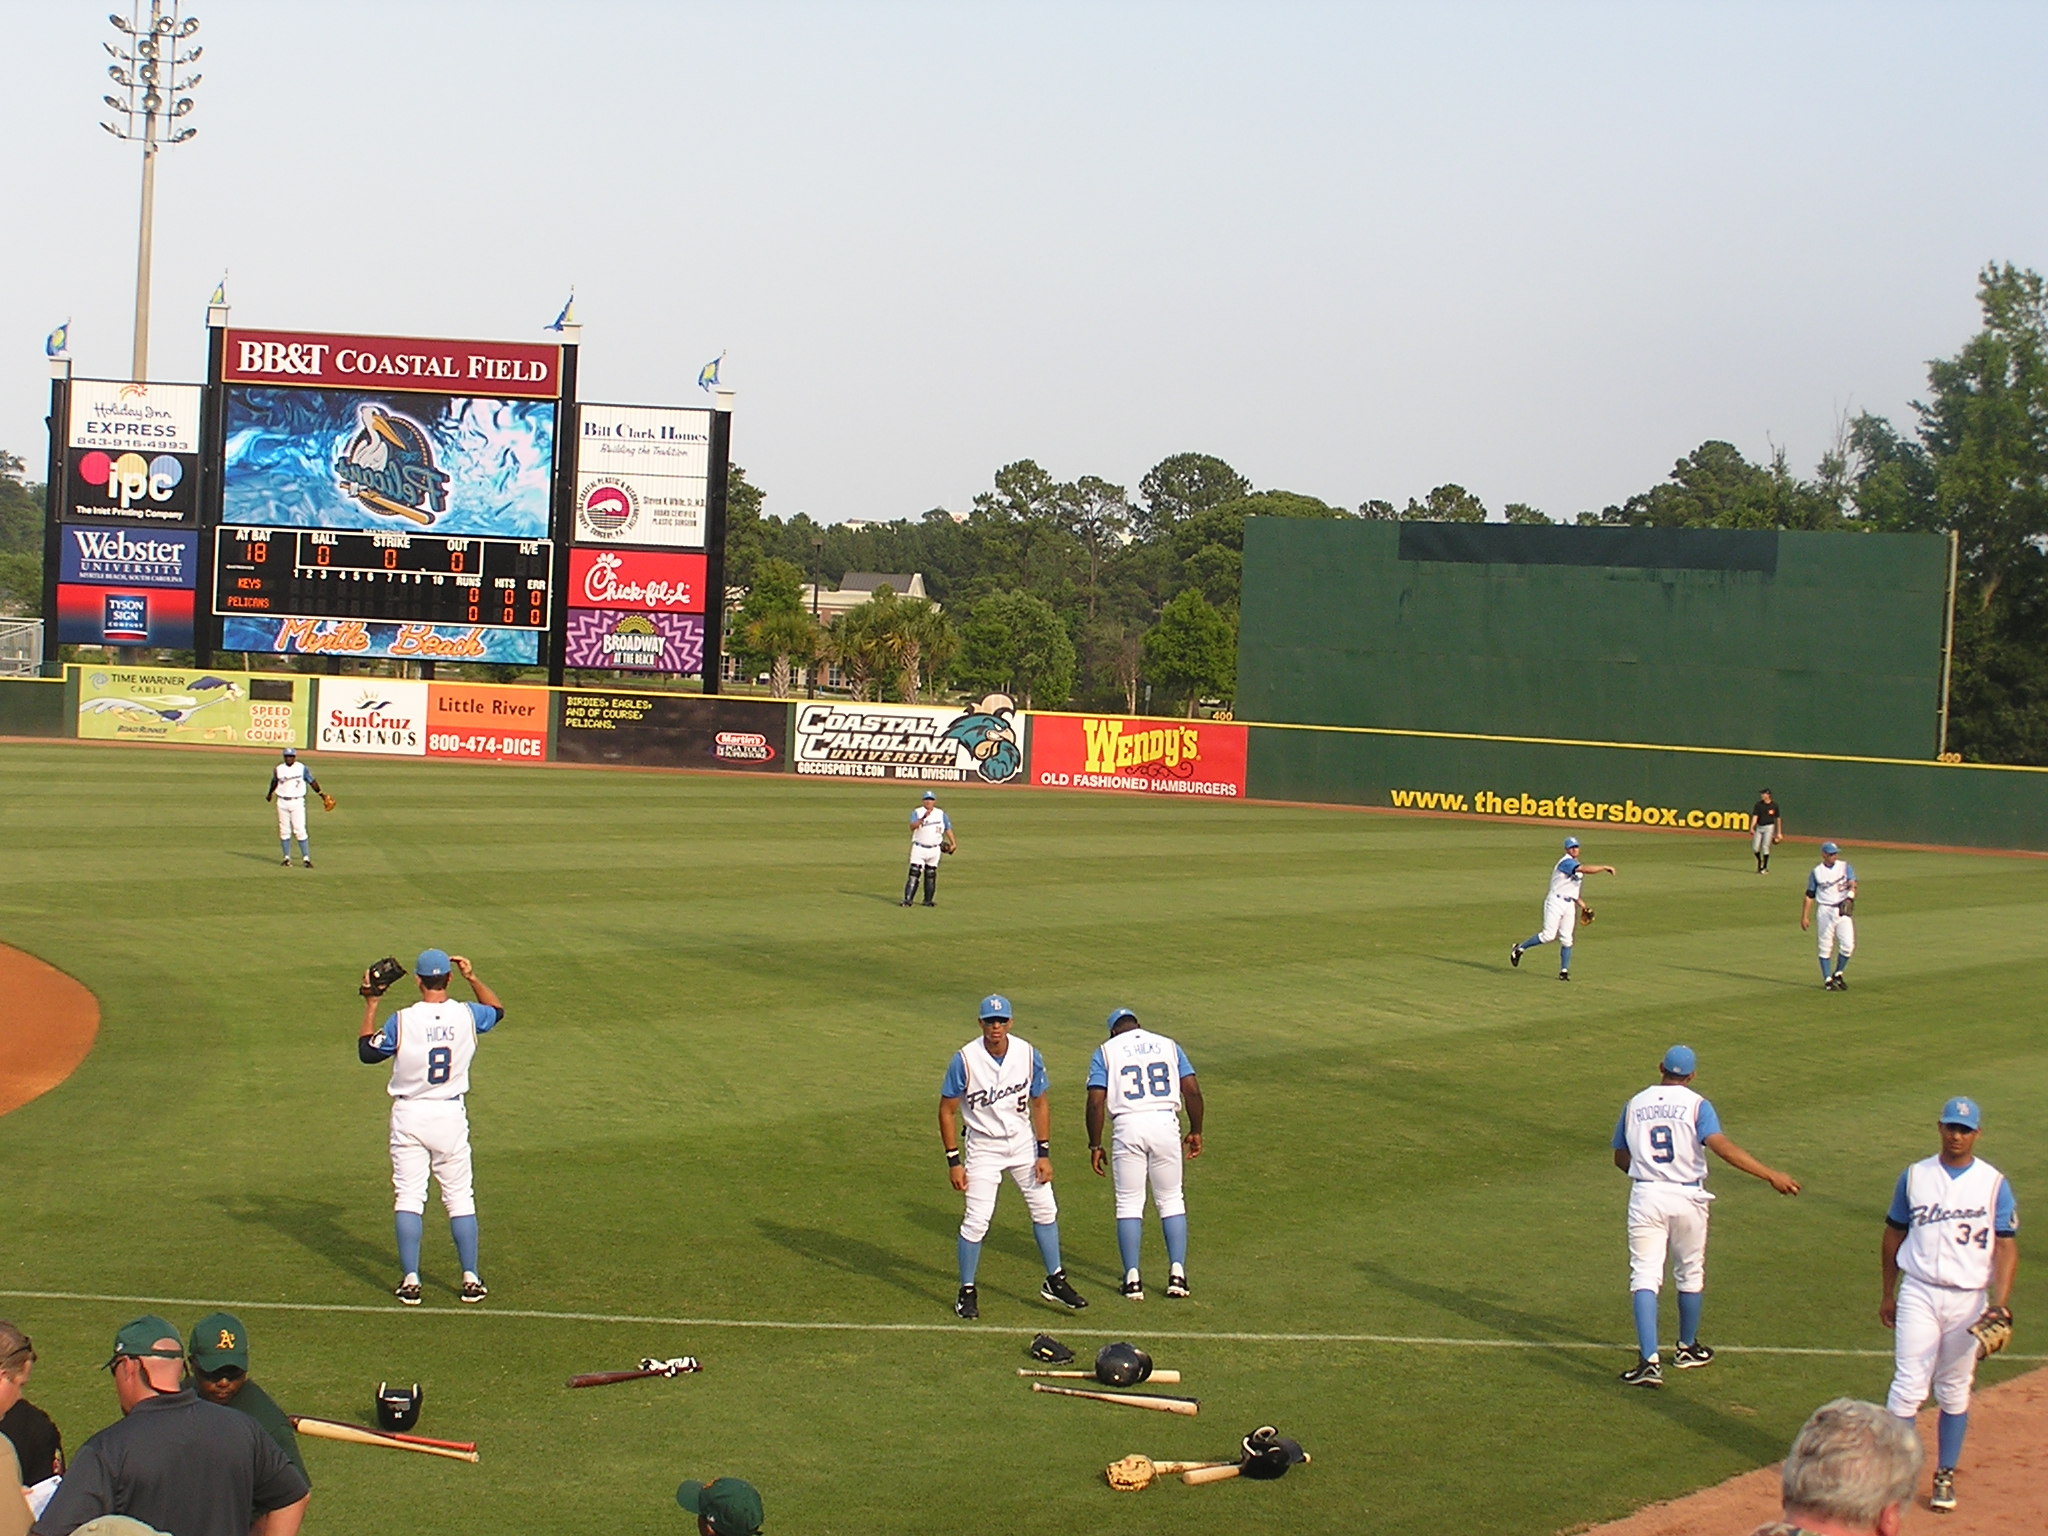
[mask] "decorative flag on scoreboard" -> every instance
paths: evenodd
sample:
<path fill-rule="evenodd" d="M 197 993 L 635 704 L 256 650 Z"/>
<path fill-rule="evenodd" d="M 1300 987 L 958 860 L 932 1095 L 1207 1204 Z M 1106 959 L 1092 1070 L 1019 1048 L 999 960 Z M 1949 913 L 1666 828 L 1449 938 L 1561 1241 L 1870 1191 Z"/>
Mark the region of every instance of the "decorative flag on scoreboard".
<path fill-rule="evenodd" d="M 222 307 L 226 306 L 228 302 L 225 292 L 226 273 L 224 273 L 208 301 L 209 308 Z"/>
<path fill-rule="evenodd" d="M 698 377 L 698 386 L 708 392 L 714 389 L 720 383 L 719 372 L 725 353 L 722 351 L 718 356 L 704 366 Z"/>
<path fill-rule="evenodd" d="M 68 332 L 70 321 L 68 319 L 50 332 L 46 340 L 46 356 L 52 359 L 64 357 L 68 350 Z"/>
<path fill-rule="evenodd" d="M 570 294 L 557 317 L 552 323 L 544 327 L 544 330 L 559 333 L 563 332 L 567 326 L 575 324 L 573 313 L 574 292 L 572 287 Z"/>

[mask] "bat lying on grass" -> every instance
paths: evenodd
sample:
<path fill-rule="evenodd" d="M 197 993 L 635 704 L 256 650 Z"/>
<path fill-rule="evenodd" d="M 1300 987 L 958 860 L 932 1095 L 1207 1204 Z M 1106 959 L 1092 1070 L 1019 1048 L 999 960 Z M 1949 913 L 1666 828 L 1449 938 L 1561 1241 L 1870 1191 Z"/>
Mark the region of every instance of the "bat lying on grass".
<path fill-rule="evenodd" d="M 416 1437 L 404 1437 L 344 1422 L 310 1416 L 288 1415 L 289 1421 L 299 1433 L 315 1437 L 403 1450 L 475 1463 L 481 1459 L 473 1446 L 467 1449 L 458 1448 L 458 1443 L 427 1443 Z"/>
<path fill-rule="evenodd" d="M 1031 1385 L 1034 1392 L 1069 1396 L 1190 1416 L 1198 1415 L 1199 1399 L 1173 1396 L 1104 1392 L 1052 1386 L 1035 1380 Z"/>
<path fill-rule="evenodd" d="M 702 1371 L 701 1363 L 695 1357 L 683 1356 L 664 1361 L 644 1357 L 637 1369 L 579 1374 L 568 1379 L 567 1385 L 571 1388 L 584 1388 L 657 1377 L 669 1377 Z"/>
<path fill-rule="evenodd" d="M 1120 1491 L 1141 1491 L 1157 1478 L 1207 1467 L 1236 1465 L 1232 1463 L 1174 1460 L 1154 1460 L 1141 1454 L 1126 1455 L 1105 1469 L 1105 1477 L 1111 1487 Z"/>

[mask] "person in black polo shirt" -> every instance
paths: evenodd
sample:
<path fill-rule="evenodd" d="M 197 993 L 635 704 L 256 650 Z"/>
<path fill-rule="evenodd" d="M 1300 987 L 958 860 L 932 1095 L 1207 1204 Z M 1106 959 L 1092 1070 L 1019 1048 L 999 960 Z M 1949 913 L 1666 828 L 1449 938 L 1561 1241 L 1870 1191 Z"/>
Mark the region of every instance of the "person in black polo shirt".
<path fill-rule="evenodd" d="M 1756 860 L 1758 875 L 1767 872 L 1773 843 L 1783 837 L 1782 814 L 1769 788 L 1760 791 L 1760 798 L 1753 808 L 1751 824 L 1753 854 Z"/>
<path fill-rule="evenodd" d="M 185 1350 L 175 1327 L 157 1316 L 138 1319 L 119 1331 L 109 1364 L 124 1417 L 82 1445 L 35 1529 L 36 1536 L 65 1536 L 103 1514 L 125 1515 L 177 1536 L 297 1536 L 309 1497 L 309 1485 L 255 1419 L 208 1402 L 179 1386 Z"/>
<path fill-rule="evenodd" d="M 0 1432 L 11 1441 L 18 1456 L 23 1482 L 32 1485 L 62 1473 L 64 1466 L 61 1434 L 50 1417 L 23 1397 L 37 1355 L 28 1336 L 10 1322 L 0 1321 Z"/>
<path fill-rule="evenodd" d="M 249 1361 L 247 1331 L 236 1316 L 219 1311 L 202 1319 L 194 1327 L 188 1345 L 193 1387 L 202 1398 L 250 1416 L 276 1441 L 296 1470 L 310 1482 L 293 1425 L 271 1397 L 248 1374 Z"/>

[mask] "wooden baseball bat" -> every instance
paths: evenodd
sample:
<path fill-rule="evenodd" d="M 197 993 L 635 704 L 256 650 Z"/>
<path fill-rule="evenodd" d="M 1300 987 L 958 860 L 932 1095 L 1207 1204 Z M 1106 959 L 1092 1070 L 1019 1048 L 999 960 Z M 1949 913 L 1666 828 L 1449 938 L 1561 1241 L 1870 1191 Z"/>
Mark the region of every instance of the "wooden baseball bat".
<path fill-rule="evenodd" d="M 1181 1474 L 1184 1484 L 1194 1486 L 1239 1476 L 1244 1468 L 1241 1461 L 1189 1470 Z M 1304 1452 L 1301 1464 L 1308 1464 L 1311 1458 Z"/>
<path fill-rule="evenodd" d="M 392 1438 L 415 1444 L 464 1451 L 474 1451 L 478 1449 L 476 1442 L 446 1440 L 393 1431 L 389 1433 Z"/>
<path fill-rule="evenodd" d="M 480 1459 L 478 1453 L 410 1442 L 348 1423 L 305 1416 L 287 1415 L 288 1419 L 299 1433 L 315 1437 L 392 1448 L 475 1463 Z"/>
<path fill-rule="evenodd" d="M 1017 1374 L 1021 1377 L 1068 1378 L 1095 1380 L 1099 1379 L 1093 1370 L 1033 1370 L 1019 1367 Z M 1166 1384 L 1179 1384 L 1183 1378 L 1178 1370 L 1154 1370 L 1145 1381 Z"/>
<path fill-rule="evenodd" d="M 668 1377 L 701 1371 L 701 1365 L 695 1358 L 686 1356 L 666 1361 L 644 1360 L 638 1369 L 578 1374 L 568 1379 L 567 1385 L 571 1388 L 583 1388 L 657 1377 Z"/>
<path fill-rule="evenodd" d="M 1104 1392 L 1052 1386 L 1040 1381 L 1031 1383 L 1033 1392 L 1070 1396 L 1190 1416 L 1198 1415 L 1199 1399 L 1182 1397 Z"/>

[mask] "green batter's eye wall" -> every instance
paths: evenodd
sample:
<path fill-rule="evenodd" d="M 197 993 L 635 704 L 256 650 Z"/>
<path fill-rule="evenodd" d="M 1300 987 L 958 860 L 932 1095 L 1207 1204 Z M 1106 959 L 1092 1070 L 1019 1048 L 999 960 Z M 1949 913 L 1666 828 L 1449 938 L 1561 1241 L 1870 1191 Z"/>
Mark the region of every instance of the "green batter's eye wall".
<path fill-rule="evenodd" d="M 1246 523 L 1236 713 L 1241 720 L 1905 759 L 1932 759 L 1937 751 L 1949 546 L 1940 536 L 1370 522 L 1255 518 Z"/>

